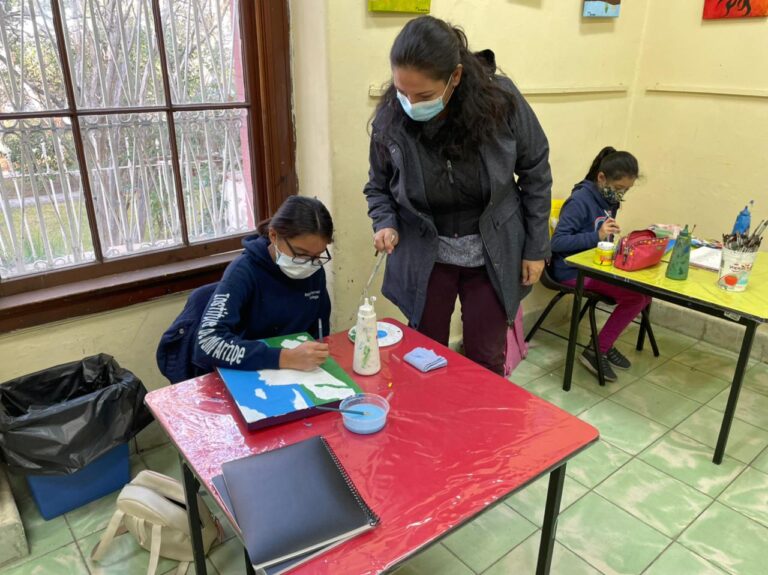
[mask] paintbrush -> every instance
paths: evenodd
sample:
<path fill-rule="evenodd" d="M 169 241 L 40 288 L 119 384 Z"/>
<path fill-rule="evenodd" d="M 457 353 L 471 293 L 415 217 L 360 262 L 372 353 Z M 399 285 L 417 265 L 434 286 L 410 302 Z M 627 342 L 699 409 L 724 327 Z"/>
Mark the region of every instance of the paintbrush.
<path fill-rule="evenodd" d="M 365 286 L 363 291 L 361 300 L 368 297 L 368 291 L 381 265 L 386 258 L 386 251 L 382 251 L 377 253 L 377 260 L 370 276 Z"/>
<path fill-rule="evenodd" d="M 324 411 L 330 411 L 356 415 L 367 416 L 368 413 L 364 411 L 345 409 L 329 407 L 321 406 L 315 406 L 316 409 Z"/>

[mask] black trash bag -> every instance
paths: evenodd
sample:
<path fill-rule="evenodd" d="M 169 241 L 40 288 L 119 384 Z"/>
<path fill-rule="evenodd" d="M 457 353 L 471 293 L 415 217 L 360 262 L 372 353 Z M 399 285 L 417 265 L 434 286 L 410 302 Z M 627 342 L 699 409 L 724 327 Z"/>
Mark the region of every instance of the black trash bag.
<path fill-rule="evenodd" d="M 144 403 L 146 390 L 141 380 L 128 370 L 121 368 L 111 355 L 99 354 L 74 362 L 59 365 L 0 384 L 0 454 L 10 468 L 26 474 L 43 475 L 61 475 L 74 473 L 118 445 L 127 442 L 152 421 L 152 416 Z"/>

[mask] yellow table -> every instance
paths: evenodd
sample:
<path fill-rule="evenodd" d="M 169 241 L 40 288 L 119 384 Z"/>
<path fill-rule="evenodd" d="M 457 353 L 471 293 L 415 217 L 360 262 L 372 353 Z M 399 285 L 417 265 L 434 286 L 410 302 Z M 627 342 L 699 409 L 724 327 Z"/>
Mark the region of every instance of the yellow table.
<path fill-rule="evenodd" d="M 624 271 L 613 267 L 600 266 L 592 262 L 594 250 L 589 250 L 567 258 L 566 262 L 578 270 L 563 385 L 565 391 L 570 390 L 575 354 L 584 277 L 589 277 L 649 295 L 653 297 L 744 325 L 745 329 L 740 352 L 713 460 L 717 464 L 721 464 L 744 376 L 758 324 L 768 322 L 768 253 L 759 253 L 746 290 L 740 293 L 723 291 L 716 283 L 718 274 L 712 271 L 691 267 L 686 281 L 669 280 L 665 275 L 667 264 L 663 262 L 653 267 L 633 272 Z"/>

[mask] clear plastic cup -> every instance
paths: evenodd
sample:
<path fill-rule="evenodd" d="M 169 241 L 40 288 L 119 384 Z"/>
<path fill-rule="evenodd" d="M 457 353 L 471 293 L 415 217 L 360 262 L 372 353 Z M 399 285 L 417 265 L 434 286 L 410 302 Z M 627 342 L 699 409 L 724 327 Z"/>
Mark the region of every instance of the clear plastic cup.
<path fill-rule="evenodd" d="M 718 282 L 718 286 L 722 289 L 733 292 L 743 292 L 747 287 L 750 274 L 756 260 L 758 251 L 744 252 L 723 248 Z"/>
<path fill-rule="evenodd" d="M 364 412 L 364 415 L 342 413 L 342 416 L 344 425 L 349 431 L 360 434 L 371 434 L 380 430 L 385 426 L 390 406 L 386 399 L 378 395 L 366 393 L 362 393 L 343 399 L 339 406 L 340 409 L 347 409 Z"/>

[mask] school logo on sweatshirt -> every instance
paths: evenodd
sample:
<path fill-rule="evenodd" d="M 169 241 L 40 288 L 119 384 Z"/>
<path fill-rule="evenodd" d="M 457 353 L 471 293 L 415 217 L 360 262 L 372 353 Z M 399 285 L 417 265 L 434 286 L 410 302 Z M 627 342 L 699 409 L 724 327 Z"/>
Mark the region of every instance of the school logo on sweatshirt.
<path fill-rule="evenodd" d="M 230 297 L 230 293 L 224 294 L 215 294 L 203 316 L 198 334 L 198 341 L 201 349 L 210 357 L 224 361 L 232 365 L 241 363 L 246 351 L 245 347 L 231 342 L 226 342 L 219 336 L 215 334 L 216 328 L 220 320 L 228 315 L 227 303 Z"/>
<path fill-rule="evenodd" d="M 318 300 L 320 296 L 321 292 L 320 290 L 314 290 L 310 291 L 304 293 L 305 297 L 310 300 Z"/>

